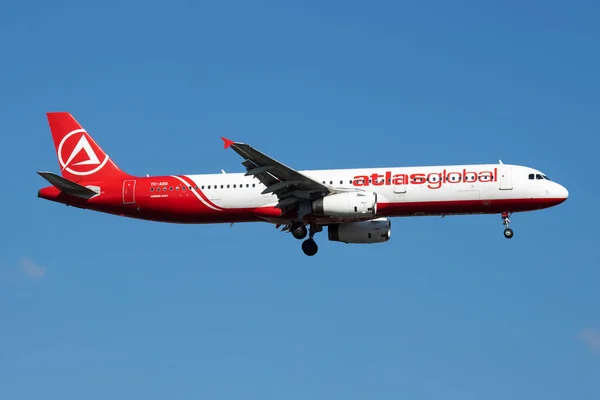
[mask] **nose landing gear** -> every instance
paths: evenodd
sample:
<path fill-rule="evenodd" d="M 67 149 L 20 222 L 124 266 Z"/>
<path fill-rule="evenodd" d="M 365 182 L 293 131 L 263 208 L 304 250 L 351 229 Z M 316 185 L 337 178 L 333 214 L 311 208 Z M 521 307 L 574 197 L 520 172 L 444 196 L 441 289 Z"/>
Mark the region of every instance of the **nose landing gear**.
<path fill-rule="evenodd" d="M 513 230 L 508 227 L 510 222 L 509 217 L 509 213 L 507 212 L 503 212 L 502 215 L 503 224 L 505 227 L 504 234 L 505 238 L 509 239 L 513 237 L 514 233 L 513 234 Z"/>

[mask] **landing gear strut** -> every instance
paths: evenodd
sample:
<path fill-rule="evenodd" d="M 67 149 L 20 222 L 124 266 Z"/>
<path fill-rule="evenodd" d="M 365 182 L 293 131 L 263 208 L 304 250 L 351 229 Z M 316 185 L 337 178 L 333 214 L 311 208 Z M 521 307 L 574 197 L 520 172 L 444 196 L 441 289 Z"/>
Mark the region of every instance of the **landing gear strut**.
<path fill-rule="evenodd" d="M 513 230 L 508 227 L 510 222 L 509 217 L 509 213 L 507 212 L 503 212 L 502 215 L 503 224 L 505 227 L 504 234 L 505 238 L 509 239 L 513 237 L 514 233 L 513 234 Z"/>
<path fill-rule="evenodd" d="M 310 224 L 310 229 L 309 238 L 305 240 L 302 244 L 302 249 L 304 253 L 308 256 L 314 256 L 318 251 L 318 247 L 316 243 L 313 238 L 314 234 L 315 234 L 323 230 L 322 226 L 314 224 Z"/>
<path fill-rule="evenodd" d="M 307 236 L 308 232 L 307 228 L 306 227 L 303 223 L 299 222 L 291 226 L 290 230 L 292 234 L 295 238 L 300 240 L 305 238 Z"/>

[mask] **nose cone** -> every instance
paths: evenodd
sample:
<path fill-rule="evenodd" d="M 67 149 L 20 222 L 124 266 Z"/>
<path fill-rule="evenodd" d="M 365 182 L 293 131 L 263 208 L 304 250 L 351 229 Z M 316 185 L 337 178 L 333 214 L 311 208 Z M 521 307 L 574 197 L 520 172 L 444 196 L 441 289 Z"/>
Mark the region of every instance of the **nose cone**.
<path fill-rule="evenodd" d="M 559 200 L 559 204 L 563 202 L 568 198 L 569 194 L 568 190 L 563 186 L 557 183 L 555 183 L 555 185 L 551 192 L 552 197 L 553 197 Z"/>

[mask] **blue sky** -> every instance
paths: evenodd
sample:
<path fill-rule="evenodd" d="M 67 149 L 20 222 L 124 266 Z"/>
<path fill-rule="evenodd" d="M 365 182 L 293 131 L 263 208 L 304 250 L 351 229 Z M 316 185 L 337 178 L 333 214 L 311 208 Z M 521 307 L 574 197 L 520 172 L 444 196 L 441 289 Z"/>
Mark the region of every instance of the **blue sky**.
<path fill-rule="evenodd" d="M 4 186 L 0 262 L 0 399 L 105 399 L 109 397 L 156 399 L 332 399 L 596 399 L 600 397 L 600 310 L 597 201 L 600 193 L 595 182 L 600 109 L 599 3 L 594 1 L 416 2 L 197 2 L 176 0 L 168 2 L 15 2 L 3 5 L 0 29 L 0 127 Z M 500 216 L 395 219 L 390 243 L 365 246 L 330 243 L 319 233 L 320 252 L 315 258 L 304 257 L 298 241 L 266 224 L 179 226 L 124 219 L 65 207 L 36 198 L 37 189 L 45 185 L 36 170 L 59 170 L 45 116 L 46 111 L 71 111 L 122 168 L 133 174 L 210 173 L 242 171 L 239 155 L 223 150 L 220 135 L 246 142 L 297 169 L 505 162 L 536 167 L 570 189 L 569 201 L 553 209 L 513 216 L 514 239 L 504 240 Z"/>

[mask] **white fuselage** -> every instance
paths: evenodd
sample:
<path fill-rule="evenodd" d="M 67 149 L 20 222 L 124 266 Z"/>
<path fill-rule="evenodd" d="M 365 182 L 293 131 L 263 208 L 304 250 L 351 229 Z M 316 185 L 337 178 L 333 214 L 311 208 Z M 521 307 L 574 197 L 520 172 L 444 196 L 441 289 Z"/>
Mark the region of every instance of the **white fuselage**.
<path fill-rule="evenodd" d="M 481 164 L 475 165 L 373 168 L 299 171 L 305 175 L 334 188 L 368 191 L 378 193 L 378 203 L 411 203 L 450 202 L 477 200 L 481 201 L 535 199 L 559 199 L 568 197 L 568 191 L 559 184 L 548 179 L 539 171 L 528 167 L 503 164 Z M 188 175 L 212 202 L 223 208 L 254 208 L 277 204 L 277 197 L 272 194 L 260 194 L 266 188 L 257 180 L 242 173 L 229 173 L 225 174 Z"/>

